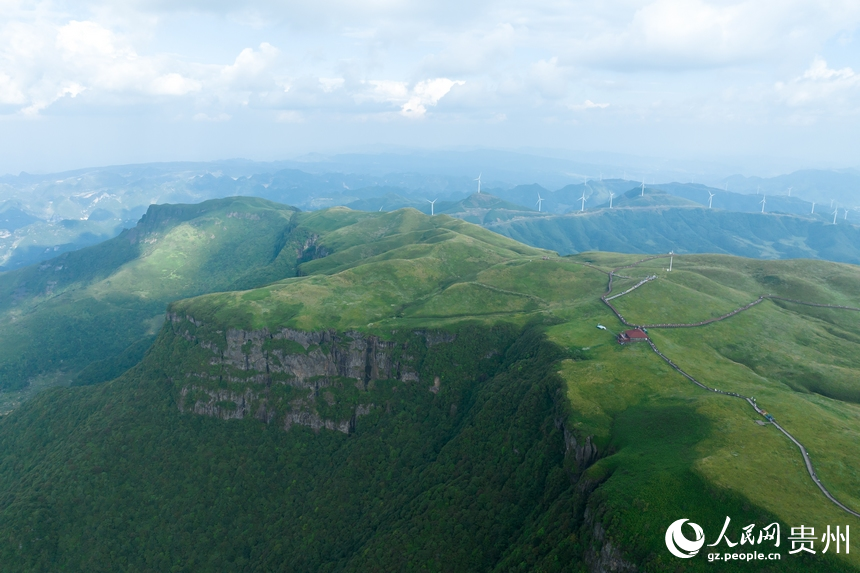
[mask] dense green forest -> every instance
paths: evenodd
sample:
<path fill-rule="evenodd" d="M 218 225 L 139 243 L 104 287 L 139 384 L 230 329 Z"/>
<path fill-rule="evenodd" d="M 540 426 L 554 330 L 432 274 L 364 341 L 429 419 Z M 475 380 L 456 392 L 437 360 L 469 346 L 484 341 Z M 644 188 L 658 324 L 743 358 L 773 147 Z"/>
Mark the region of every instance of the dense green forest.
<path fill-rule="evenodd" d="M 0 563 L 9 571 L 567 571 L 636 570 L 645 572 L 735 570 L 734 564 L 710 563 L 705 554 L 681 561 L 665 551 L 665 528 L 682 517 L 696 522 L 713 541 L 728 516 L 732 540 L 747 525 L 781 524 L 783 560 L 766 563 L 769 571 L 857 571 L 855 554 L 788 555 L 786 538 L 791 526 L 860 525 L 826 499 L 811 481 L 795 446 L 742 401 L 702 390 L 671 368 L 645 344 L 619 346 L 614 335 L 624 326 L 601 300 L 611 269 L 636 264 L 636 256 L 602 253 L 560 258 L 448 216 L 429 217 L 409 208 L 391 213 L 362 213 L 340 208 L 282 217 L 292 246 L 269 251 L 289 259 L 260 286 L 218 291 L 169 303 L 151 347 L 145 338 L 111 362 L 93 361 L 78 373 L 91 384 L 46 390 L 0 420 Z M 860 471 L 856 465 L 857 403 L 851 384 L 860 371 L 860 326 L 854 314 L 767 300 L 735 318 L 694 331 L 650 329 L 653 342 L 706 384 L 756 397 L 809 448 L 820 478 L 841 501 L 857 507 Z M 616 275 L 618 293 L 649 277 L 658 277 L 614 302 L 631 320 L 695 322 L 721 315 L 764 294 L 860 308 L 860 272 L 855 266 L 815 261 L 761 261 L 721 256 L 676 256 L 672 273 L 661 258 L 645 261 Z M 98 280 L 119 282 L 129 269 L 120 265 Z M 157 277 L 177 269 L 155 256 Z M 133 363 L 113 381 L 99 380 Z M 249 267 L 240 276 L 262 278 Z"/>

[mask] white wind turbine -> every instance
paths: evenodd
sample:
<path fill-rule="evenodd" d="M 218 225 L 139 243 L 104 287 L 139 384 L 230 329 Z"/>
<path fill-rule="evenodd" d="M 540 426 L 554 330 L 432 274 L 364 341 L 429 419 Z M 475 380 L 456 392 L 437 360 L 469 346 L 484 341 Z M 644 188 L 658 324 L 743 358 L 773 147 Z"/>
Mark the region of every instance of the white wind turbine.
<path fill-rule="evenodd" d="M 611 209 L 612 207 L 612 203 L 614 195 L 614 193 L 612 192 L 610 192 L 610 203 L 609 208 Z"/>
<path fill-rule="evenodd" d="M 672 251 L 670 251 L 670 265 L 667 271 L 670 272 L 672 271 L 673 259 L 674 252 Z"/>
<path fill-rule="evenodd" d="M 814 214 L 814 212 L 815 204 L 816 204 L 813 200 L 812 205 L 811 214 Z"/>
<path fill-rule="evenodd" d="M 791 197 L 791 191 L 793 187 L 789 187 L 788 190 L 788 196 Z"/>
<path fill-rule="evenodd" d="M 434 207 L 435 203 L 438 199 L 439 198 L 432 200 L 434 201 L 427 200 L 431 205 L 431 215 L 432 217 L 435 213 L 434 212 Z"/>
<path fill-rule="evenodd" d="M 640 196 L 643 197 L 644 197 L 645 183 L 644 177 L 641 186 L 641 192 Z"/>
<path fill-rule="evenodd" d="M 481 189 L 481 177 L 482 173 L 480 173 L 478 177 L 473 181 L 477 181 L 478 185 L 477 191 L 480 195 Z"/>
<path fill-rule="evenodd" d="M 847 216 L 848 210 L 846 207 L 844 214 L 844 220 L 847 220 Z"/>
<path fill-rule="evenodd" d="M 581 206 L 581 211 L 584 211 L 584 205 L 586 198 L 584 192 L 583 193 L 580 199 L 582 203 Z"/>
<path fill-rule="evenodd" d="M 709 209 L 713 208 L 712 207 L 712 200 L 715 195 L 715 194 L 709 191 L 708 190 L 709 198 Z"/>
<path fill-rule="evenodd" d="M 541 198 L 540 194 L 538 192 L 538 199 L 536 203 L 536 204 L 538 207 L 538 211 L 541 212 L 542 201 L 545 199 Z"/>
<path fill-rule="evenodd" d="M 834 218 L 833 219 L 833 224 L 835 225 L 838 212 L 838 205 L 837 207 L 833 213 Z"/>
<path fill-rule="evenodd" d="M 762 206 L 761 214 L 765 212 L 766 199 L 766 196 L 763 196 L 763 198 L 761 202 L 760 203 Z"/>

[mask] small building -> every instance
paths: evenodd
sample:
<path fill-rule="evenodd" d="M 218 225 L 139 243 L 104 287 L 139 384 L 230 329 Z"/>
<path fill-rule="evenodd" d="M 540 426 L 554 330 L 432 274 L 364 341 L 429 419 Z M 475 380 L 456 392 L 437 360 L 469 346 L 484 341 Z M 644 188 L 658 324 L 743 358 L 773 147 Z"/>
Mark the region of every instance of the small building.
<path fill-rule="evenodd" d="M 648 338 L 647 334 L 641 329 L 632 329 L 623 332 L 617 336 L 617 340 L 619 344 L 626 344 L 632 342 L 646 341 Z"/>

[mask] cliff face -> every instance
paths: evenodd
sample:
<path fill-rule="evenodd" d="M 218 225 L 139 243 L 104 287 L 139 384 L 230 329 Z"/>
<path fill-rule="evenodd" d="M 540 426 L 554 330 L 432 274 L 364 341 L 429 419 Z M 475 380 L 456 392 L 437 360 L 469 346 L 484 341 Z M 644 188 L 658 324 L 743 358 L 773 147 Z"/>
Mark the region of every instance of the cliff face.
<path fill-rule="evenodd" d="M 376 337 L 353 331 L 341 335 L 333 331 L 307 332 L 285 329 L 272 333 L 267 330 L 249 331 L 230 329 L 226 335 L 226 349 L 219 353 L 215 348 L 210 364 L 227 366 L 245 372 L 287 375 L 286 383 L 301 388 L 319 387 L 330 383 L 334 377 L 349 378 L 361 383 L 365 389 L 372 380 L 391 379 L 406 381 L 417 381 L 417 376 L 408 365 L 392 360 L 391 351 L 397 347 L 396 343 L 383 341 Z M 293 346 L 297 352 L 289 348 L 277 347 L 280 341 L 293 342 L 301 346 L 301 350 Z"/>
<path fill-rule="evenodd" d="M 288 430 L 294 425 L 308 426 L 316 431 L 327 429 L 350 433 L 354 431 L 356 419 L 373 411 L 374 382 L 381 380 L 404 383 L 419 383 L 419 378 L 414 366 L 415 358 L 409 351 L 410 342 L 396 342 L 383 340 L 376 336 L 354 331 L 343 333 L 332 331 L 307 332 L 286 328 L 275 331 L 230 329 L 214 338 L 199 334 L 205 325 L 192 317 L 168 314 L 169 327 L 174 335 L 182 338 L 196 347 L 199 359 L 185 363 L 181 378 L 173 380 L 178 384 L 178 403 L 180 410 L 227 420 L 253 417 L 269 423 L 278 423 Z M 423 338 L 428 346 L 442 341 L 453 342 L 455 337 L 449 333 L 413 333 Z M 439 383 L 437 377 L 427 388 L 438 393 Z"/>

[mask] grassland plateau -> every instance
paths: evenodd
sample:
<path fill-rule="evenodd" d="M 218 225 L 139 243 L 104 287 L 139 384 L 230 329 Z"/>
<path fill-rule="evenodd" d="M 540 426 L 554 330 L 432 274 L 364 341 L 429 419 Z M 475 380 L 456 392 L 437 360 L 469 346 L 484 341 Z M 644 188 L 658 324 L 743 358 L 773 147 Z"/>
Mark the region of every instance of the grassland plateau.
<path fill-rule="evenodd" d="M 821 534 L 828 525 L 860 531 L 860 521 L 831 503 L 812 482 L 797 447 L 744 402 L 701 389 L 668 365 L 646 344 L 618 345 L 614 336 L 626 327 L 602 300 L 611 270 L 638 262 L 642 256 L 592 252 L 562 258 L 444 215 L 430 217 L 409 208 L 383 214 L 337 209 L 285 215 L 292 247 L 271 249 L 259 275 L 250 266 L 217 291 L 171 302 L 154 342 L 140 362 L 109 382 L 45 391 L 0 420 L 0 560 L 10 570 L 135 571 L 411 571 L 737 571 L 737 563 L 707 562 L 706 553 L 680 561 L 665 550 L 665 528 L 682 517 L 701 525 L 711 544 L 729 516 L 728 538 L 737 541 L 746 525 L 781 524 L 781 560 L 765 562 L 762 571 L 857 571 L 858 552 L 789 555 L 788 530 L 803 523 Z M 854 313 L 772 299 L 722 321 L 691 329 L 650 329 L 649 336 L 662 352 L 703 384 L 752 397 L 807 447 L 823 485 L 848 507 L 860 508 L 860 318 Z M 657 277 L 611 302 L 631 324 L 693 323 L 719 317 L 766 294 L 815 303 L 860 307 L 860 269 L 850 265 L 807 260 L 763 261 L 716 255 L 688 255 L 674 258 L 672 271 L 658 258 L 614 274 L 614 292 L 621 293 L 650 275 Z"/>

